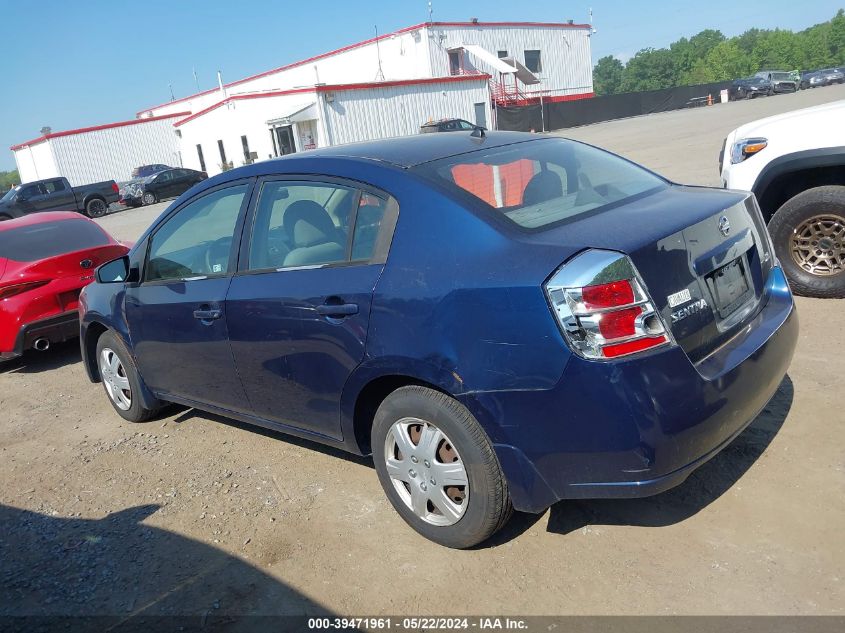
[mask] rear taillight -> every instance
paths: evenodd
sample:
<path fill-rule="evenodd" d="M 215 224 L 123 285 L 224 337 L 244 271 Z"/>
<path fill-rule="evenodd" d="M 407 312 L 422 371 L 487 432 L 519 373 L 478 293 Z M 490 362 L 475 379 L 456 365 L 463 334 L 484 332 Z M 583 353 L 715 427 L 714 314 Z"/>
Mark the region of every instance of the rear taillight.
<path fill-rule="evenodd" d="M 114 193 L 119 193 L 119 187 L 116 182 L 112 182 L 112 184 L 111 186 Z"/>
<path fill-rule="evenodd" d="M 671 343 L 671 337 L 655 308 L 637 272 L 629 258 L 620 253 L 601 250 L 587 250 L 557 270 L 545 285 L 547 296 L 569 344 L 581 356 L 592 359 L 609 359 L 633 354 Z"/>
<path fill-rule="evenodd" d="M 45 285 L 50 282 L 47 280 L 40 281 L 27 282 L 3 287 L 0 287 L 0 300 L 2 300 Z"/>

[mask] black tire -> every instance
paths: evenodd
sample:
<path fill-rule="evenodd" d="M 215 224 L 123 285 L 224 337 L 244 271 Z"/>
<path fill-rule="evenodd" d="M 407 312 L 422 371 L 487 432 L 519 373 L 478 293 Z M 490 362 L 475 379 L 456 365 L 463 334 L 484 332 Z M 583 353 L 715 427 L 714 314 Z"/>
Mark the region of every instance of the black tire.
<path fill-rule="evenodd" d="M 152 192 L 143 192 L 141 199 L 141 206 L 155 204 L 157 201 L 157 196 Z"/>
<path fill-rule="evenodd" d="M 103 333 L 97 341 L 96 352 L 96 361 L 101 380 L 108 400 L 118 414 L 127 421 L 134 422 L 143 422 L 153 417 L 160 407 L 149 409 L 142 405 L 140 397 L 135 396 L 131 397 L 131 406 L 124 410 L 118 406 L 110 394 L 106 376 L 102 376 L 102 360 L 104 351 L 110 350 L 117 356 L 124 371 L 122 375 L 128 379 L 130 387 L 130 394 L 140 394 L 140 385 L 139 376 L 134 360 L 120 338 L 110 330 Z"/>
<path fill-rule="evenodd" d="M 91 198 L 86 204 L 85 213 L 90 218 L 99 218 L 104 216 L 107 212 L 108 206 L 104 200 L 100 198 Z"/>
<path fill-rule="evenodd" d="M 0 214 L 0 222 L 13 219 L 12 217 L 6 214 Z"/>
<path fill-rule="evenodd" d="M 801 266 L 791 252 L 791 244 L 794 233 L 814 217 L 826 217 L 837 218 L 841 226 L 845 227 L 845 186 L 823 186 L 807 190 L 795 196 L 782 205 L 769 222 L 769 231 L 772 237 L 775 251 L 789 281 L 791 289 L 797 294 L 811 297 L 828 298 L 845 298 L 845 272 L 842 268 L 830 274 L 814 274 Z M 845 253 L 845 235 L 840 231 L 837 237 L 830 239 L 833 252 Z"/>
<path fill-rule="evenodd" d="M 448 395 L 420 386 L 408 386 L 396 390 L 383 401 L 375 415 L 372 431 L 373 458 L 380 482 L 388 498 L 398 513 L 410 526 L 427 539 L 450 548 L 468 548 L 486 540 L 505 524 L 513 512 L 506 481 L 490 441 L 478 422 L 466 408 Z M 394 423 L 404 418 L 417 418 L 435 426 L 445 434 L 459 455 L 465 469 L 469 490 L 467 505 L 457 522 L 443 526 L 433 525 L 417 515 L 399 495 L 387 470 L 385 445 L 387 437 Z"/>

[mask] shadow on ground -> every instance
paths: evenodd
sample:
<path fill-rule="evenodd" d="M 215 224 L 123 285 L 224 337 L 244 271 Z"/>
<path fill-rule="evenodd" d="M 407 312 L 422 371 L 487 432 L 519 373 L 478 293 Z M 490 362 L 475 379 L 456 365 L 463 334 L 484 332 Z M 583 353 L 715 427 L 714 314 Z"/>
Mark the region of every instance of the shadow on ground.
<path fill-rule="evenodd" d="M 746 430 L 711 460 L 693 472 L 683 484 L 656 496 L 639 499 L 565 501 L 554 505 L 550 510 L 547 531 L 555 533 L 566 534 L 589 525 L 609 525 L 661 527 L 681 522 L 701 511 L 735 485 L 765 451 L 781 428 L 791 408 L 794 392 L 792 381 L 786 376 L 771 401 Z"/>
<path fill-rule="evenodd" d="M 41 352 L 34 350 L 28 350 L 21 356 L 12 360 L 0 362 L 0 374 L 9 373 L 39 373 L 56 369 L 81 362 L 81 354 L 78 340 L 74 339 L 69 341 L 53 345 L 48 350 Z"/>
<path fill-rule="evenodd" d="M 98 520 L 58 518 L 0 504 L 0 623 L 10 624 L 10 616 L 100 616 L 82 628 L 93 630 L 249 630 L 257 621 L 235 617 L 239 615 L 327 615 L 326 609 L 246 562 L 200 542 L 142 523 L 160 507 L 154 504 L 121 510 Z M 274 630 L 305 628 L 306 621 L 272 620 L 266 623 Z M 30 630 L 34 621 L 15 620 Z M 79 621 L 64 624 L 78 631 Z"/>

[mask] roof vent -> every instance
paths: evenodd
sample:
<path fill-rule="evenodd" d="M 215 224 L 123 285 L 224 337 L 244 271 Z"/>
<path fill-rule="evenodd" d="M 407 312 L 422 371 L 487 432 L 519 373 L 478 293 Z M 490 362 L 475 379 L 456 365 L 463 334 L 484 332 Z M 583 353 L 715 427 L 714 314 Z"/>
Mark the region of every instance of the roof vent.
<path fill-rule="evenodd" d="M 567 24 L 571 25 L 574 24 L 574 20 L 572 19 L 568 19 L 567 22 Z"/>
<path fill-rule="evenodd" d="M 51 133 L 53 129 L 49 126 L 45 126 L 41 128 L 40 133 L 41 135 L 45 136 Z"/>
<path fill-rule="evenodd" d="M 476 17 L 472 17 L 471 20 L 472 23 L 474 24 L 478 24 L 478 18 Z"/>

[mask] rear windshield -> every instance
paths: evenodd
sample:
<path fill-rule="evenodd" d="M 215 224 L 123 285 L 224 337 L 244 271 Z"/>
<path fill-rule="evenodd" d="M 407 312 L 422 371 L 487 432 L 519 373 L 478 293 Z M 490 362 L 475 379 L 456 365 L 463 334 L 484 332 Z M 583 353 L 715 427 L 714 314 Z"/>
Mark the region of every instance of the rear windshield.
<path fill-rule="evenodd" d="M 82 219 L 71 219 L 62 221 L 31 225 L 0 231 L 0 258 L 23 262 L 30 262 L 54 256 L 109 244 L 109 238 L 95 223 Z"/>
<path fill-rule="evenodd" d="M 414 170 L 456 192 L 469 194 L 491 210 L 526 229 L 537 229 L 575 218 L 589 212 L 597 212 L 610 205 L 616 206 L 633 197 L 668 186 L 666 181 L 638 166 L 603 150 L 565 139 L 545 138 L 465 154 L 420 165 Z"/>

